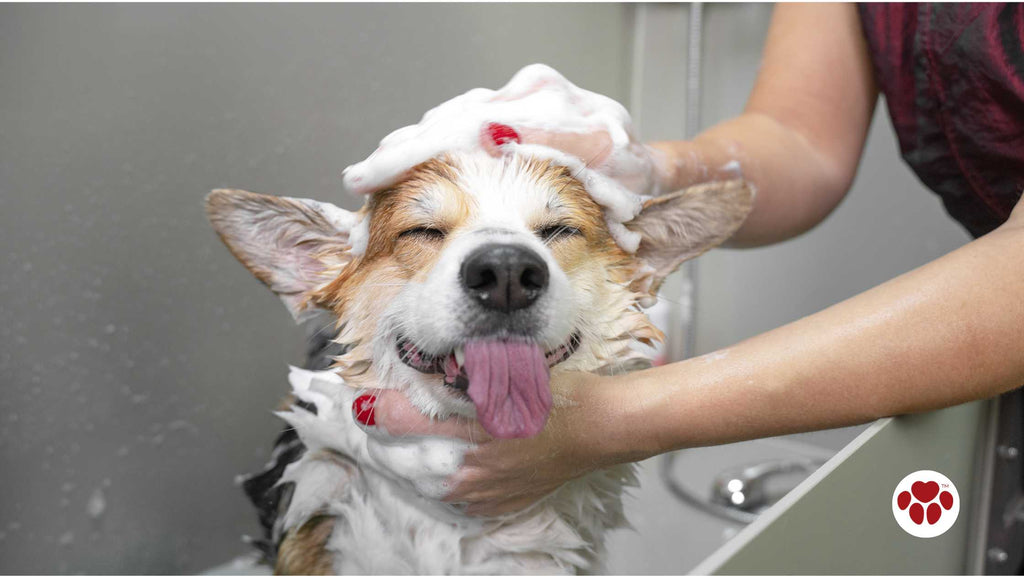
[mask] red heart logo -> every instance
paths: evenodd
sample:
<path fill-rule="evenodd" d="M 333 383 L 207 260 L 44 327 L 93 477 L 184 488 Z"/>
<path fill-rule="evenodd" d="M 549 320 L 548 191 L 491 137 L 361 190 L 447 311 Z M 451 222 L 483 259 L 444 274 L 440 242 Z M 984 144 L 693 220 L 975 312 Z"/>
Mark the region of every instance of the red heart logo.
<path fill-rule="evenodd" d="M 912 483 L 911 490 L 914 496 L 921 502 L 926 503 L 930 501 L 938 495 L 940 488 L 937 482 L 934 481 L 924 482 L 919 481 Z"/>

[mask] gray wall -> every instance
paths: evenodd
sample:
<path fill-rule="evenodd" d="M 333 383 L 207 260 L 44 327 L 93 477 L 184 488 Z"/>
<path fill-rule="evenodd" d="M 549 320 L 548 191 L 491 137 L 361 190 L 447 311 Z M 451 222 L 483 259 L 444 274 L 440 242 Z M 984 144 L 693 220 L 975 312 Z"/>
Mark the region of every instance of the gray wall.
<path fill-rule="evenodd" d="M 630 27 L 627 8 L 615 5 L 183 5 L 5 6 L 0 9 L 0 487 L 0 572 L 185 572 L 211 566 L 247 549 L 239 537 L 256 529 L 254 514 L 233 482 L 234 474 L 259 469 L 281 424 L 269 413 L 286 391 L 286 364 L 301 362 L 303 337 L 278 302 L 229 255 L 206 225 L 200 201 L 209 188 L 226 186 L 336 200 L 352 208 L 359 203 L 340 192 L 340 169 L 368 154 L 384 133 L 415 120 L 429 107 L 474 86 L 500 86 L 523 64 L 546 61 L 580 84 L 623 100 L 627 97 Z"/>

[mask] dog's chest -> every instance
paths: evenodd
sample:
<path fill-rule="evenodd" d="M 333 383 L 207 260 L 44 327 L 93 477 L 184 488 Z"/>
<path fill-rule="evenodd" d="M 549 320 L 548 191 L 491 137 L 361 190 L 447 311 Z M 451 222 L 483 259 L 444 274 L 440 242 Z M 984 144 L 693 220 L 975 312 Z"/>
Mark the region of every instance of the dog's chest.
<path fill-rule="evenodd" d="M 436 438 L 373 440 L 353 423 L 350 412 L 355 391 L 343 385 L 335 374 L 294 369 L 290 377 L 299 405 L 280 415 L 290 423 L 306 450 L 286 468 L 277 485 L 291 485 L 270 535 L 269 549 L 305 550 L 302 554 L 320 554 L 337 573 L 569 573 L 596 569 L 606 529 L 623 524 L 621 497 L 623 487 L 636 484 L 631 465 L 603 470 L 568 483 L 538 505 L 512 518 L 491 521 L 468 517 L 440 502 L 444 492 L 442 481 L 457 468 L 468 445 L 456 440 Z M 294 542 L 299 538 L 312 539 L 300 529 L 313 520 L 330 522 L 330 528 L 318 541 Z"/>
<path fill-rule="evenodd" d="M 623 523 L 620 499 L 624 476 L 632 475 L 629 469 L 597 474 L 566 485 L 545 502 L 516 518 L 502 521 L 470 519 L 445 509 L 439 504 L 425 501 L 419 496 L 370 470 L 361 470 L 359 478 L 350 479 L 348 493 L 337 497 L 330 507 L 336 518 L 332 535 L 326 545 L 338 573 L 448 573 L 479 574 L 512 573 L 572 573 L 593 571 L 598 566 L 605 530 Z"/>

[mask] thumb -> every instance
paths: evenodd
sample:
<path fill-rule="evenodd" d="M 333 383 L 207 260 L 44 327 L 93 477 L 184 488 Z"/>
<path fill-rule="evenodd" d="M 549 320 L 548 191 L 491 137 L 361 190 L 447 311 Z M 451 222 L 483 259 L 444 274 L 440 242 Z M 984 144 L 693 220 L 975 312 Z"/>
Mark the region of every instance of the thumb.
<path fill-rule="evenodd" d="M 453 416 L 443 420 L 439 420 L 426 415 L 410 402 L 406 395 L 399 391 L 390 389 L 380 390 L 365 390 L 356 399 L 352 407 L 354 420 L 368 432 L 385 433 L 391 436 L 442 436 L 458 438 L 473 443 L 481 443 L 493 439 L 474 419 L 457 416 Z"/>

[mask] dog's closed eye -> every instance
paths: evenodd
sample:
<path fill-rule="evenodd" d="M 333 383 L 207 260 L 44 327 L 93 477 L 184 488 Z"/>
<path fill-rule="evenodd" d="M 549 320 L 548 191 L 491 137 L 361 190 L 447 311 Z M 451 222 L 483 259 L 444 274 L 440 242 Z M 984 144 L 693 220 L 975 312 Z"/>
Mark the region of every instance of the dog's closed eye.
<path fill-rule="evenodd" d="M 413 238 L 425 241 L 436 241 L 443 240 L 446 236 L 446 232 L 442 230 L 425 226 L 418 226 L 420 227 L 411 228 L 404 231 L 399 234 L 398 238 Z"/>
<path fill-rule="evenodd" d="M 579 236 L 583 233 L 577 228 L 567 224 L 554 224 L 556 225 L 547 226 L 536 231 L 537 236 L 546 243 L 559 240 L 567 239 L 573 236 Z"/>

